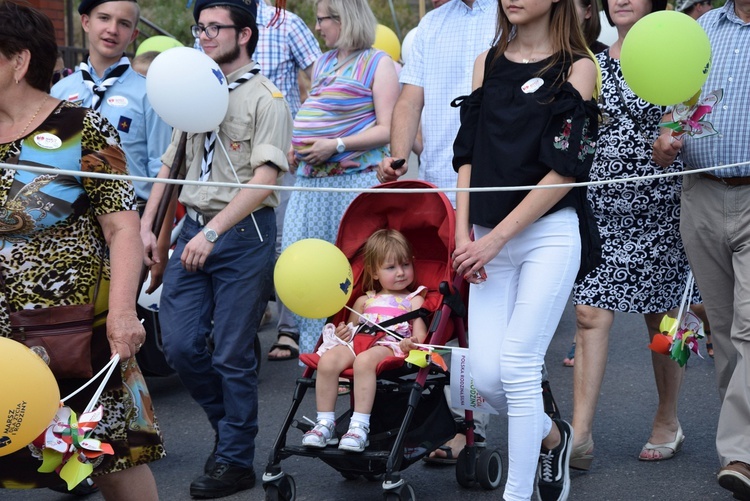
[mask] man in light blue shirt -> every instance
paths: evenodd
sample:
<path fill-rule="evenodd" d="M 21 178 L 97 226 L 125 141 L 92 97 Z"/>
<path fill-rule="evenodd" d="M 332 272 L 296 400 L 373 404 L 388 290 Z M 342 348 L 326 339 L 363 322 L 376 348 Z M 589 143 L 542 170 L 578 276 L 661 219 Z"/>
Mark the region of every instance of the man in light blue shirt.
<path fill-rule="evenodd" d="M 422 128 L 423 150 L 420 156 L 419 177 L 442 188 L 456 188 L 457 175 L 452 167 L 453 144 L 460 125 L 459 109 L 450 107 L 450 102 L 458 96 L 471 94 L 474 62 L 479 54 L 489 49 L 495 37 L 498 1 L 494 0 L 452 0 L 426 14 L 420 22 L 413 42 L 411 54 L 400 75 L 402 90 L 394 109 L 391 128 L 391 157 L 408 159 L 421 121 Z M 383 180 L 388 181 L 405 174 L 408 168 L 406 164 L 395 172 L 390 167 L 390 160 L 386 159 L 381 169 Z M 455 206 L 455 193 L 450 191 L 447 195 Z"/>
<path fill-rule="evenodd" d="M 83 0 L 79 7 L 83 29 L 87 36 L 89 47 L 89 57 L 77 68 L 76 72 L 58 82 L 51 90 L 52 96 L 96 109 L 114 125 L 120 136 L 122 147 L 126 154 L 128 170 L 132 176 L 156 177 L 161 167 L 161 156 L 166 150 L 170 142 L 171 128 L 159 118 L 149 103 L 146 93 L 146 79 L 131 68 L 128 60 L 124 55 L 125 48 L 138 36 L 137 24 L 140 12 L 137 3 L 131 0 Z M 151 182 L 134 182 L 140 206 L 144 206 L 151 190 Z M 100 98 L 96 92 L 103 93 Z"/>
<path fill-rule="evenodd" d="M 750 499 L 750 384 L 750 234 L 750 0 L 735 0 L 702 15 L 698 21 L 708 35 L 712 52 L 712 66 L 702 90 L 703 95 L 722 88 L 723 96 L 707 117 L 719 134 L 699 138 L 689 137 L 677 142 L 665 131 L 655 143 L 654 158 L 660 165 L 668 165 L 681 149 L 686 169 L 698 169 L 734 164 L 738 165 L 685 176 L 683 183 L 680 230 L 689 261 L 704 300 L 711 326 L 719 391 L 722 402 L 717 431 L 716 446 L 722 468 L 718 474 L 719 485 L 733 492 L 735 499 Z"/>

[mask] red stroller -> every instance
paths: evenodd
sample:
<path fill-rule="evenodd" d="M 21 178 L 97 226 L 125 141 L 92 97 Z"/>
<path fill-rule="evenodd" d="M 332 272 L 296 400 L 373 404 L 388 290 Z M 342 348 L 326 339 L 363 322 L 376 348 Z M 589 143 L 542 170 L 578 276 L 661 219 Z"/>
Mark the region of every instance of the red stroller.
<path fill-rule="evenodd" d="M 477 449 L 474 443 L 472 411 L 467 411 L 464 427 L 458 427 L 446 403 L 443 390 L 450 381 L 450 374 L 433 365 L 423 368 L 413 367 L 397 357 L 388 358 L 378 365 L 378 384 L 371 418 L 370 445 L 363 453 L 352 454 L 330 446 L 323 449 L 313 449 L 285 443 L 291 425 L 305 432 L 312 428 L 312 424 L 294 419 L 307 390 L 315 386 L 314 374 L 320 356 L 313 354 L 304 354 L 299 357 L 307 366 L 296 385 L 291 407 L 275 440 L 263 478 L 266 500 L 294 500 L 297 493 L 293 476 L 282 471 L 280 461 L 292 456 L 316 457 L 333 467 L 349 480 L 362 476 L 373 480 L 384 474 L 383 497 L 390 500 L 415 499 L 415 489 L 401 478 L 400 471 L 429 454 L 460 431 L 467 434 L 467 447 L 459 454 L 455 475 L 460 485 L 468 487 L 477 483 L 488 490 L 498 488 L 501 479 L 502 465 L 499 450 Z M 455 216 L 451 204 L 442 193 L 392 193 L 391 188 L 434 188 L 431 184 L 420 181 L 398 181 L 381 185 L 384 193 L 363 193 L 352 202 L 342 219 L 336 243 L 351 262 L 355 286 L 349 307 L 362 292 L 363 259 L 360 251 L 368 237 L 379 228 L 398 229 L 412 244 L 415 256 L 416 283 L 427 286 L 428 291 L 423 308 L 429 328 L 427 343 L 443 346 L 454 336 L 461 347 L 467 347 L 465 323 L 466 311 L 465 302 L 459 291 L 465 285 L 462 279 L 454 276 L 451 261 L 454 244 Z M 352 408 L 336 418 L 336 434 L 340 437 L 347 431 Z M 348 318 L 348 312 L 344 309 L 331 320 L 337 323 Z M 351 380 L 353 374 L 350 368 L 341 375 Z"/>

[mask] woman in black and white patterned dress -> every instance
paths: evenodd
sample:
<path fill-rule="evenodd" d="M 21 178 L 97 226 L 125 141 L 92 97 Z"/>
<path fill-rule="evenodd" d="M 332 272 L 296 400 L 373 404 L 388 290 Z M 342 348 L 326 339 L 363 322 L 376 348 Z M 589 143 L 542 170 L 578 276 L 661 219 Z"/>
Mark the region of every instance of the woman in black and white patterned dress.
<path fill-rule="evenodd" d="M 577 322 L 574 380 L 574 421 L 575 438 L 570 467 L 588 469 L 593 458 L 592 425 L 607 358 L 608 337 L 615 311 L 643 313 L 650 337 L 659 331 L 659 324 L 664 314 L 679 306 L 689 269 L 679 232 L 679 204 L 681 176 L 590 186 L 588 194 L 602 238 L 602 264 L 577 283 L 574 292 Z M 596 154 L 590 176 L 592 180 L 633 178 L 683 170 L 679 160 L 665 170 L 651 161 L 653 143 L 658 136 L 658 125 L 666 109 L 641 100 L 632 92 L 623 78 L 619 60 L 622 41 L 632 25 L 648 13 L 665 8 L 666 0 L 631 0 L 627 8 L 608 9 L 604 0 L 604 8 L 610 23 L 618 28 L 619 37 L 609 50 L 596 55 L 602 72 L 603 84 L 600 105 L 602 120 Z M 684 370 L 666 356 L 652 353 L 652 360 L 659 400 L 650 438 L 638 457 L 645 461 L 669 459 L 679 450 L 684 439 L 677 417 L 677 401 Z"/>

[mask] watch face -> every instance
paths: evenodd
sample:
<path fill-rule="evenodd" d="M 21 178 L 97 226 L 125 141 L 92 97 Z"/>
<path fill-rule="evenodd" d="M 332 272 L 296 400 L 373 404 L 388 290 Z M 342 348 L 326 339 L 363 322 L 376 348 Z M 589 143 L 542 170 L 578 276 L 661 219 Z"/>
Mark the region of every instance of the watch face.
<path fill-rule="evenodd" d="M 203 232 L 207 240 L 212 243 L 216 242 L 218 238 L 218 234 L 214 230 L 206 228 Z"/>

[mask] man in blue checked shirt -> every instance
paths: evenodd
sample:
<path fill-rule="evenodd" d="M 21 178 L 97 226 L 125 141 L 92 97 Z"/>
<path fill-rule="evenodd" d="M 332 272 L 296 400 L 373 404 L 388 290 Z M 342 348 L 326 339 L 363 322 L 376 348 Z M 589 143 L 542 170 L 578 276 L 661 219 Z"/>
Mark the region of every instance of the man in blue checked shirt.
<path fill-rule="evenodd" d="M 258 0 L 257 22 L 259 33 L 258 45 L 253 57 L 260 65 L 262 74 L 272 81 L 283 93 L 289 105 L 292 117 L 296 115 L 301 103 L 298 74 L 303 70 L 309 80 L 312 74 L 313 63 L 320 57 L 321 51 L 318 41 L 302 19 L 290 12 L 284 11 L 278 21 L 269 26 L 276 10 L 262 0 Z M 277 342 L 272 346 L 268 356 L 268 361 L 283 361 L 297 358 L 299 351 L 298 345 L 299 331 L 292 313 L 277 298 L 278 328 Z M 277 234 L 276 257 L 281 253 L 281 242 L 285 212 L 291 191 L 280 191 L 280 204 L 276 209 Z M 286 172 L 279 183 L 286 186 L 294 185 L 293 173 Z"/>
<path fill-rule="evenodd" d="M 750 383 L 750 277 L 750 0 L 730 0 L 723 7 L 707 12 L 698 21 L 708 35 L 712 51 L 712 66 L 707 80 L 702 89 L 703 95 L 714 90 L 723 89 L 723 97 L 707 117 L 719 134 L 702 138 L 687 137 L 680 141 L 676 140 L 665 130 L 654 145 L 654 159 L 661 165 L 669 165 L 681 150 L 686 170 L 733 164 L 737 165 L 705 172 L 685 175 L 683 183 L 680 230 L 689 261 L 704 299 L 712 330 L 718 386 L 722 403 L 717 430 L 716 445 L 722 468 L 718 474 L 719 485 L 733 493 L 735 499 L 750 500 Z"/>

